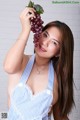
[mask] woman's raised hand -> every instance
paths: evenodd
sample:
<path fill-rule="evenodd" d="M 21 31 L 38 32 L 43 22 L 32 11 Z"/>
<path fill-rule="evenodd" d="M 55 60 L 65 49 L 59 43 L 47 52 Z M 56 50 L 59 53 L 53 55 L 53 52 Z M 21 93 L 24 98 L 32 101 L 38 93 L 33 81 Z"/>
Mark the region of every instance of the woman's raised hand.
<path fill-rule="evenodd" d="M 33 18 L 35 18 L 35 12 L 36 12 L 33 8 L 27 7 L 21 12 L 20 16 L 20 20 L 22 25 L 22 31 L 24 32 L 25 31 L 26 32 L 28 28 L 29 30 L 31 27 L 30 19 Z"/>

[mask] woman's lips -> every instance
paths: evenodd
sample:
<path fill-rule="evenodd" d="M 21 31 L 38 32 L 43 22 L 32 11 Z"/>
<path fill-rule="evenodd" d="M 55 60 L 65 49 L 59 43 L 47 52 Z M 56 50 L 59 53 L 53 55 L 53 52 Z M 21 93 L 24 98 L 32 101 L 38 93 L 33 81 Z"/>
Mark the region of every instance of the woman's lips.
<path fill-rule="evenodd" d="M 41 50 L 39 51 L 46 52 L 48 51 L 38 42 L 36 42 L 35 45 L 35 47 L 37 47 Z"/>
<path fill-rule="evenodd" d="M 39 49 L 44 52 L 46 52 L 45 48 L 43 47 L 39 44 Z"/>

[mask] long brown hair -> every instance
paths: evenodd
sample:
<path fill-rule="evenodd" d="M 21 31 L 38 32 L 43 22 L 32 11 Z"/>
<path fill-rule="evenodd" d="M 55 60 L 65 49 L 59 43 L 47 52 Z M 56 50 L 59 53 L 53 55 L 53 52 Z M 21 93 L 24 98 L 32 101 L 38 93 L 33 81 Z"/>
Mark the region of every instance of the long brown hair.
<path fill-rule="evenodd" d="M 60 108 L 61 115 L 65 115 L 69 113 L 70 112 L 72 107 L 74 103 L 73 94 L 73 58 L 74 44 L 74 40 L 73 35 L 71 30 L 65 23 L 58 21 L 53 21 L 49 23 L 44 27 L 43 26 L 43 31 L 44 31 L 49 28 L 52 27 L 57 27 L 61 33 L 61 39 L 62 43 L 61 44 L 60 53 L 59 57 L 54 57 L 52 58 L 53 62 L 53 65 L 57 75 L 58 81 L 58 90 L 59 98 L 58 96 L 59 110 Z"/>

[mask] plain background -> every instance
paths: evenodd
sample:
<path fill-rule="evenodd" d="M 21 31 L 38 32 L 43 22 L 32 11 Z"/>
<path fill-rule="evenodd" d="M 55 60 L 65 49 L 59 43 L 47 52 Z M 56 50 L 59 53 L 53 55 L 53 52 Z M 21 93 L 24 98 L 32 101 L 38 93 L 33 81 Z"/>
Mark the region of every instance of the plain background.
<path fill-rule="evenodd" d="M 80 120 L 80 4 L 56 4 L 52 3 L 52 0 L 33 0 L 33 2 L 37 3 L 43 6 L 45 12 L 44 13 L 42 16 L 42 18 L 44 21 L 44 25 L 49 22 L 55 20 L 59 20 L 65 22 L 71 29 L 73 33 L 74 37 L 74 44 L 75 42 L 74 51 L 74 84 L 75 82 L 74 91 L 74 96 L 76 107 L 75 106 L 69 116 L 70 120 Z M 19 18 L 20 13 L 27 5 L 29 1 L 30 0 L 12 0 L 14 1 L 8 0 L 4 0 L 0 1 L 0 112 L 6 111 L 8 110 L 7 103 L 7 92 L 8 76 L 3 69 L 3 63 L 5 56 L 8 51 L 12 46 L 15 41 L 17 40 L 18 36 L 21 31 L 21 24 Z M 25 53 L 28 54 L 33 54 L 33 34 L 31 33 L 28 41 L 28 45 L 26 49 L 25 48 Z M 16 57 L 15 60 L 17 59 Z"/>

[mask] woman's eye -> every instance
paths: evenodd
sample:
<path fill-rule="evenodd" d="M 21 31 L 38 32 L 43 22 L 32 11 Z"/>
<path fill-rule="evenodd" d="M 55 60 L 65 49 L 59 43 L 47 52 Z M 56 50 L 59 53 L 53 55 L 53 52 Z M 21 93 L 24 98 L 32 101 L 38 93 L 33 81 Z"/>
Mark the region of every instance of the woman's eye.
<path fill-rule="evenodd" d="M 47 34 L 45 33 L 42 34 L 44 35 L 42 36 L 47 37 Z"/>
<path fill-rule="evenodd" d="M 54 45 L 56 45 L 58 44 L 54 41 L 52 41 Z"/>

